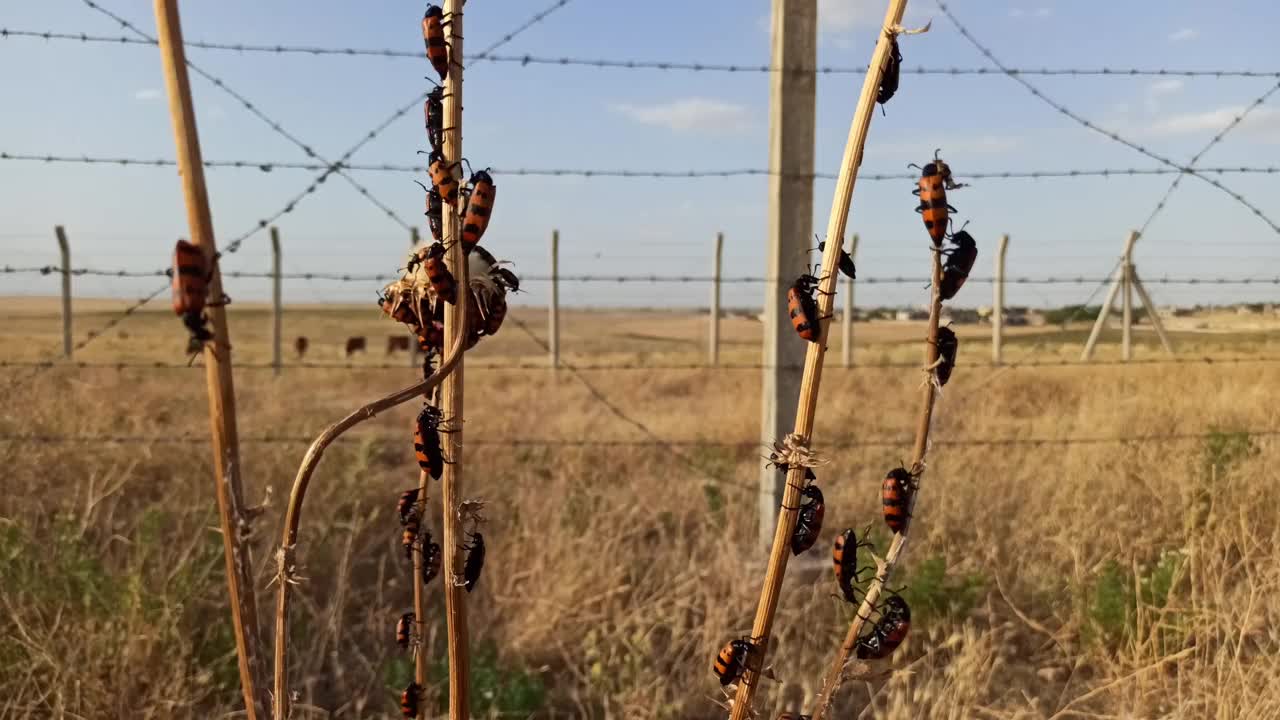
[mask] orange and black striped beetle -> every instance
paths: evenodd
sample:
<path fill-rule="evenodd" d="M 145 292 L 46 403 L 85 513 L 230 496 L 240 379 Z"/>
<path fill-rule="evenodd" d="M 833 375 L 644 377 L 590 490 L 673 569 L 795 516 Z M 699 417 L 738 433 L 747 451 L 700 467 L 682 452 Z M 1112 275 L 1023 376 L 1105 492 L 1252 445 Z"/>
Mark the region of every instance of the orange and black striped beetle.
<path fill-rule="evenodd" d="M 433 150 L 439 152 L 443 152 L 443 87 L 438 86 L 428 94 L 424 104 L 424 121 L 429 143 Z"/>
<path fill-rule="evenodd" d="M 841 247 L 838 264 L 839 271 L 851 279 L 856 279 L 856 268 L 852 256 Z M 825 252 L 825 241 L 820 241 L 818 247 L 819 252 Z"/>
<path fill-rule="evenodd" d="M 413 718 L 418 715 L 419 705 L 424 692 L 422 686 L 415 682 L 410 682 L 401 695 L 401 699 L 400 703 L 402 716 L 406 718 Z"/>
<path fill-rule="evenodd" d="M 396 631 L 395 635 L 397 645 L 403 649 L 408 649 L 414 635 L 414 628 L 416 624 L 414 612 L 409 612 L 402 615 L 396 623 Z"/>
<path fill-rule="evenodd" d="M 413 488 L 403 492 L 400 497 L 397 504 L 397 510 L 401 526 L 406 524 L 411 516 L 419 515 L 421 509 L 418 502 L 420 495 L 420 488 Z"/>
<path fill-rule="evenodd" d="M 889 529 L 895 533 L 901 532 L 906 525 L 909 514 L 910 504 L 916 488 L 915 479 L 909 471 L 902 467 L 896 467 L 888 473 L 882 484 L 882 502 L 884 519 Z"/>
<path fill-rule="evenodd" d="M 910 611 L 906 602 L 900 596 L 894 595 L 886 599 L 881 610 L 881 617 L 869 633 L 859 638 L 857 642 L 856 656 L 860 659 L 883 659 L 892 654 L 906 637 L 910 627 Z"/>
<path fill-rule="evenodd" d="M 213 339 L 214 335 L 206 326 L 207 320 L 203 313 L 207 303 L 208 284 L 212 276 L 205 255 L 199 247 L 181 239 L 176 242 L 171 271 L 172 299 L 174 313 L 182 317 L 184 326 L 192 333 L 188 346 L 188 352 L 198 353 L 204 343 Z"/>
<path fill-rule="evenodd" d="M 859 540 L 854 529 L 848 528 L 835 539 L 832 555 L 835 578 L 843 596 L 847 601 L 853 603 L 857 602 L 855 583 L 862 579 L 858 576 L 867 568 L 859 567 L 857 554 L 860 548 L 872 546 L 864 536 L 863 540 Z"/>
<path fill-rule="evenodd" d="M 480 578 L 485 559 L 486 549 L 482 533 L 476 532 L 469 534 L 471 542 L 463 546 L 467 553 L 463 574 L 464 580 L 464 587 L 469 594 Z"/>
<path fill-rule="evenodd" d="M 402 546 L 405 552 L 407 558 L 412 559 L 413 548 L 419 543 L 422 532 L 419 515 L 413 514 L 406 519 L 402 533 Z"/>
<path fill-rule="evenodd" d="M 921 199 L 916 211 L 921 214 L 926 228 L 935 246 L 940 246 L 946 234 L 949 224 L 949 213 L 956 210 L 947 203 L 944 177 L 939 168 L 939 164 L 946 168 L 949 178 L 950 168 L 939 160 L 935 152 L 935 162 L 928 163 L 923 167 L 917 188 L 912 193 Z"/>
<path fill-rule="evenodd" d="M 443 201 L 447 203 L 452 207 L 456 207 L 460 190 L 460 181 L 453 175 L 452 170 L 458 163 L 449 164 L 445 162 L 442 154 L 438 151 L 434 151 L 429 154 L 428 170 L 434 186 Z"/>
<path fill-rule="evenodd" d="M 883 73 L 880 85 L 877 92 L 876 102 L 883 106 L 895 95 L 900 83 L 900 71 L 903 58 L 899 48 L 896 35 L 890 37 L 891 42 L 888 62 Z"/>
<path fill-rule="evenodd" d="M 937 340 L 938 360 L 935 370 L 939 385 L 943 386 L 948 382 L 954 368 L 958 351 L 958 339 L 953 331 L 948 327 L 944 326 L 938 328 Z"/>
<path fill-rule="evenodd" d="M 498 293 L 485 304 L 485 310 L 483 320 L 483 328 L 485 336 L 491 336 L 495 335 L 502 325 L 508 312 L 508 306 L 504 296 Z"/>
<path fill-rule="evenodd" d="M 434 242 L 443 242 L 443 202 L 439 192 L 434 187 L 428 188 L 424 185 L 426 192 L 426 212 L 429 228 Z"/>
<path fill-rule="evenodd" d="M 818 306 L 813 294 L 817 287 L 819 280 L 811 274 L 805 274 L 798 277 L 787 292 L 788 308 L 792 324 L 801 338 L 811 342 L 819 342 L 821 333 L 821 329 Z"/>
<path fill-rule="evenodd" d="M 441 409 L 426 404 L 415 420 L 414 431 L 414 447 L 416 459 L 421 469 L 427 472 L 434 480 L 439 480 L 442 474 L 445 461 L 439 434 L 440 430 L 439 426 L 443 420 Z"/>
<path fill-rule="evenodd" d="M 748 636 L 728 642 L 720 651 L 713 664 L 713 672 L 719 678 L 721 686 L 726 686 L 738 680 L 746 669 L 751 656 L 756 652 L 756 644 Z"/>
<path fill-rule="evenodd" d="M 946 251 L 947 259 L 939 289 L 940 295 L 943 300 L 951 300 L 963 285 L 976 260 L 977 252 L 976 243 L 970 234 L 962 229 L 954 234 L 951 240 L 956 246 Z"/>
<path fill-rule="evenodd" d="M 442 80 L 447 78 L 449 67 L 449 48 L 444 36 L 444 14 L 442 8 L 433 4 L 427 7 L 422 22 L 422 28 L 425 50 L 427 57 Z"/>
<path fill-rule="evenodd" d="M 437 543 L 432 541 L 429 531 L 424 536 L 422 544 L 422 553 L 421 580 L 424 585 L 429 584 L 439 573 L 442 562 L 442 547 Z"/>
<path fill-rule="evenodd" d="M 810 484 L 802 490 L 802 502 L 799 510 L 797 522 L 790 543 L 793 555 L 798 555 L 810 549 L 816 542 L 820 534 L 825 513 L 825 504 L 822 492 L 816 485 Z"/>
<path fill-rule="evenodd" d="M 442 243 L 437 242 L 432 244 L 428 249 L 423 263 L 431 286 L 438 298 L 453 305 L 457 300 L 458 288 L 456 280 L 445 262 L 444 257 L 446 250 Z"/>
<path fill-rule="evenodd" d="M 784 712 L 778 716 L 777 720 L 811 720 L 813 716 L 806 714 L 797 714 L 788 712 Z"/>
<path fill-rule="evenodd" d="M 466 192 L 467 200 L 462 232 L 462 241 L 464 252 L 469 254 L 482 237 L 490 221 L 496 196 L 496 187 L 488 170 L 478 170 L 471 175 Z"/>

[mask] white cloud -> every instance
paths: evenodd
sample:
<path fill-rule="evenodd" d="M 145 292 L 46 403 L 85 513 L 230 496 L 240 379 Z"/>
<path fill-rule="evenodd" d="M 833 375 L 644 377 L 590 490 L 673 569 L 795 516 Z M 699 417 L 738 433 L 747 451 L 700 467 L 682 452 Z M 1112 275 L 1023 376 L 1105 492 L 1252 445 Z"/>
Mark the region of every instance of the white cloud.
<path fill-rule="evenodd" d="M 1207 111 L 1167 115 L 1157 122 L 1143 129 L 1145 135 L 1172 136 L 1222 130 L 1244 112 L 1245 108 L 1241 106 L 1230 106 Z M 1280 110 L 1266 107 L 1259 107 L 1249 114 L 1239 126 L 1236 133 L 1263 134 L 1268 141 L 1280 141 Z"/>
<path fill-rule="evenodd" d="M 818 27 L 821 32 L 836 33 L 846 32 L 857 27 L 876 26 L 883 20 L 885 6 L 883 0 L 818 0 Z"/>
<path fill-rule="evenodd" d="M 153 88 L 146 88 L 135 91 L 134 96 L 135 99 L 141 101 L 148 101 L 158 99 L 161 97 L 161 91 Z"/>
<path fill-rule="evenodd" d="M 1156 81 L 1150 84 L 1146 89 L 1145 105 L 1148 112 L 1153 114 L 1160 112 L 1160 98 L 1181 92 L 1185 84 L 1183 80 L 1175 78 L 1168 78 Z"/>
<path fill-rule="evenodd" d="M 1196 38 L 1199 35 L 1198 31 L 1192 28 L 1182 28 L 1168 35 L 1168 39 L 1173 42 L 1177 42 L 1189 40 Z"/>
<path fill-rule="evenodd" d="M 627 103 L 615 103 L 610 106 L 611 110 L 642 124 L 664 127 L 677 132 L 714 130 L 719 131 L 733 131 L 745 129 L 751 125 L 751 114 L 745 106 L 714 99 L 693 97 L 652 105 L 635 105 Z"/>
<path fill-rule="evenodd" d="M 1018 7 L 1014 7 L 1009 10 L 1009 16 L 1015 18 L 1031 17 L 1042 18 L 1048 17 L 1053 13 L 1051 8 L 1042 6 L 1032 10 L 1028 10 Z"/>

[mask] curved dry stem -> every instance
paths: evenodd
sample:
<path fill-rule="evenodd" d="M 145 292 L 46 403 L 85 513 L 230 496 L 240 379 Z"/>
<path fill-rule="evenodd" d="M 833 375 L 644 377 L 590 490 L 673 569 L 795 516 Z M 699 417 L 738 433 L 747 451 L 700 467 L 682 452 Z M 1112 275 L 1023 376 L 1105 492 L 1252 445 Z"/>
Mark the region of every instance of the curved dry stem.
<path fill-rule="evenodd" d="M 386 410 L 425 394 L 450 375 L 463 356 L 466 332 L 458 336 L 438 369 L 428 378 L 359 408 L 321 432 L 308 449 L 298 470 L 288 503 L 280 547 L 276 555 L 278 591 L 276 617 L 273 713 L 277 720 L 288 718 L 290 701 L 287 685 L 287 635 L 290 586 L 297 583 L 295 553 L 303 501 L 312 476 L 326 448 L 346 431 Z M 468 319 L 464 301 L 461 312 L 464 328 Z"/>
<path fill-rule="evenodd" d="M 817 292 L 821 342 L 808 344 L 793 437 L 806 448 L 810 445 L 824 360 L 839 272 L 838 266 L 853 193 L 878 90 L 890 55 L 890 39 L 899 28 L 908 0 L 889 0 L 882 32 L 875 48 L 852 121 L 833 198 Z M 801 488 L 805 485 L 804 468 L 794 464 L 788 473 L 776 529 L 751 635 L 758 648 L 742 677 L 730 709 L 729 720 L 744 720 L 754 716 L 751 706 L 760 675 L 758 669 L 764 666 L 773 622 L 790 553 L 790 541 L 797 522 Z"/>
<path fill-rule="evenodd" d="M 901 556 L 905 549 L 916 502 L 919 495 L 919 479 L 925 470 L 931 424 L 938 386 L 931 369 L 922 391 L 922 402 L 913 450 L 911 471 L 917 482 L 916 492 L 912 495 L 905 526 L 894 538 L 889 550 L 877 569 L 877 574 L 869 586 L 832 665 L 824 676 L 823 691 L 819 696 L 811 720 L 821 720 L 829 710 L 833 698 L 843 679 L 846 665 L 859 640 L 863 628 Z M 932 252 L 932 291 L 929 322 L 924 355 L 926 368 L 935 368 L 938 361 L 937 335 L 942 304 L 940 288 L 943 271 L 940 252 L 936 247 Z"/>

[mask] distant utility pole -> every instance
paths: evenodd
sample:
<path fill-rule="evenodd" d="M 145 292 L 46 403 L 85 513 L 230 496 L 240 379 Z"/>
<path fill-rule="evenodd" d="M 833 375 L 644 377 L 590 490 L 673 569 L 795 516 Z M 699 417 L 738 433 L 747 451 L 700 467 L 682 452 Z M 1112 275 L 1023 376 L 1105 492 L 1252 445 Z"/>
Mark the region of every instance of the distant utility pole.
<path fill-rule="evenodd" d="M 762 408 L 761 441 L 768 446 L 793 430 L 806 347 L 792 327 L 787 312 L 786 292 L 791 281 L 805 271 L 812 241 L 813 179 L 815 147 L 815 72 L 786 72 L 770 73 L 769 188 L 764 305 Z M 786 68 L 812 68 L 816 67 L 817 17 L 816 0 L 773 0 L 771 26 L 772 66 Z M 761 468 L 758 501 L 758 531 L 760 547 L 770 547 L 786 476 L 775 468 Z"/>

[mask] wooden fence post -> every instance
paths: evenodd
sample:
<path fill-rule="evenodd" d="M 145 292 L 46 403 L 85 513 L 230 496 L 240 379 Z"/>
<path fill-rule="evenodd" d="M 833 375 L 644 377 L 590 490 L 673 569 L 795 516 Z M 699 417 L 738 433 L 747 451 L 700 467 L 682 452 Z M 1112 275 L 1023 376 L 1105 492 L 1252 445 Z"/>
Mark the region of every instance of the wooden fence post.
<path fill-rule="evenodd" d="M 717 366 L 719 361 L 721 284 L 722 264 L 723 232 L 717 232 L 715 239 L 713 252 L 712 275 L 712 284 L 710 310 L 708 361 L 710 366 Z"/>
<path fill-rule="evenodd" d="M 768 207 L 765 256 L 766 282 L 764 290 L 763 363 L 760 442 L 767 447 L 785 437 L 794 426 L 796 401 L 800 398 L 802 371 L 808 343 L 798 338 L 788 318 L 786 293 L 792 280 L 804 272 L 809 261 L 813 226 L 813 173 L 814 169 L 816 73 L 810 72 L 780 72 L 770 74 L 770 91 Z M 774 67 L 813 68 L 816 64 L 817 27 L 816 6 L 812 0 L 772 0 L 771 63 Z M 775 468 L 762 465 L 758 479 L 757 508 L 757 548 L 771 547 L 786 477 Z M 838 243 L 842 238 L 827 238 Z"/>
<path fill-rule="evenodd" d="M 1009 234 L 1003 234 L 1000 239 L 993 276 L 993 307 L 991 319 L 992 327 L 992 360 L 994 365 L 998 366 L 1002 364 L 1003 322 L 1005 291 L 1004 281 L 1006 252 L 1009 241 Z"/>
<path fill-rule="evenodd" d="M 260 639 L 255 596 L 255 575 L 246 543 L 250 527 L 242 488 L 229 334 L 225 305 L 214 301 L 206 310 L 214 339 L 204 344 L 203 356 L 206 368 L 212 440 L 214 477 L 231 611 L 246 720 L 265 719 L 268 702 L 265 666 L 260 657 Z M 177 0 L 155 0 L 154 4 L 160 53 L 177 149 L 177 160 L 192 243 L 201 249 L 213 270 L 207 289 L 210 299 L 220 300 L 224 295 L 205 181 L 196 119 L 191 95 Z"/>
<path fill-rule="evenodd" d="M 843 311 L 841 320 L 842 332 L 842 354 L 841 359 L 843 368 L 848 368 L 852 366 L 853 362 L 854 332 L 853 328 L 854 302 L 854 278 L 845 278 L 845 291 L 843 301 Z M 859 242 L 859 235 L 854 233 L 851 240 L 850 256 L 856 260 L 856 253 Z"/>
<path fill-rule="evenodd" d="M 550 292 L 548 328 L 549 363 L 553 369 L 558 370 L 560 366 L 559 319 L 559 291 L 558 258 L 559 236 L 558 230 L 553 230 L 551 235 L 550 254 Z"/>
<path fill-rule="evenodd" d="M 274 375 L 279 376 L 282 371 L 282 315 L 283 311 L 282 298 L 281 254 L 278 228 L 273 225 L 270 229 L 272 256 L 272 288 L 273 310 L 272 339 L 272 363 Z"/>
<path fill-rule="evenodd" d="M 55 227 L 55 232 L 59 246 L 61 259 L 61 270 L 62 316 L 64 357 L 69 360 L 73 354 L 72 331 L 72 305 L 71 270 L 69 244 L 63 226 L 59 225 Z"/>

